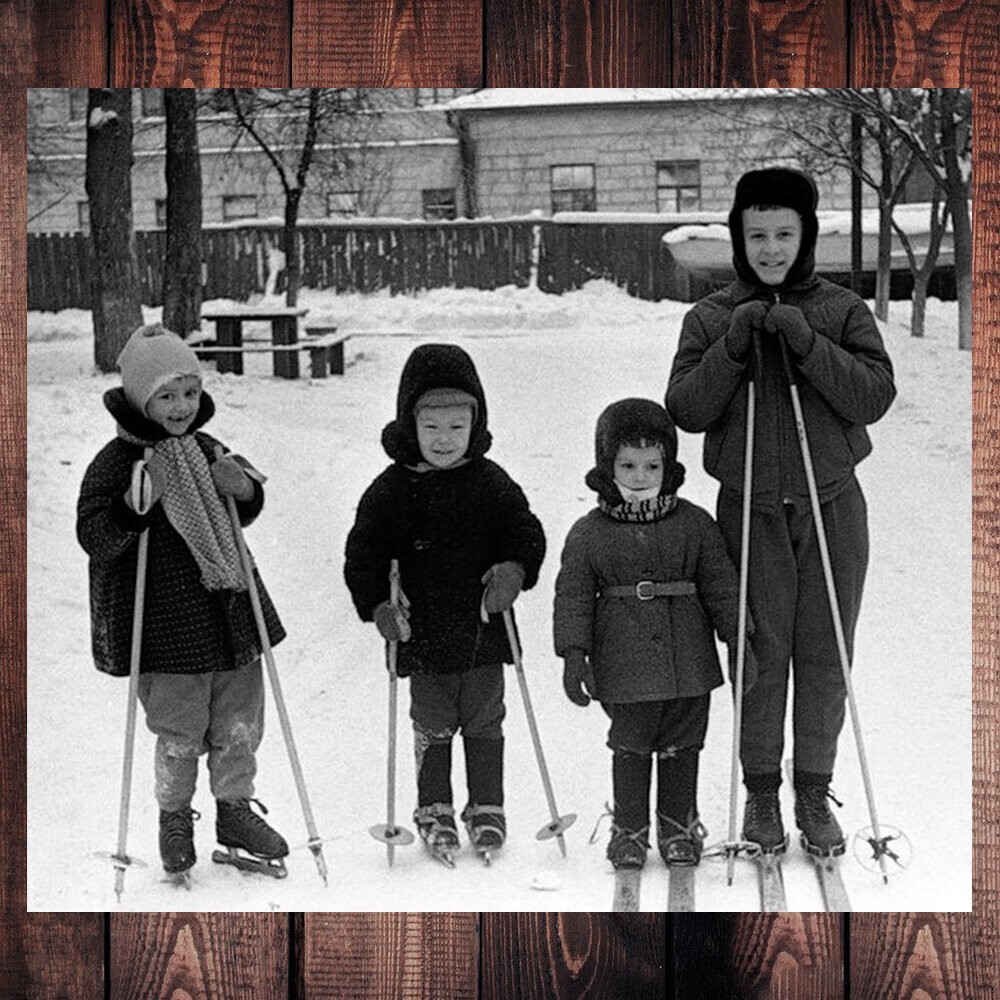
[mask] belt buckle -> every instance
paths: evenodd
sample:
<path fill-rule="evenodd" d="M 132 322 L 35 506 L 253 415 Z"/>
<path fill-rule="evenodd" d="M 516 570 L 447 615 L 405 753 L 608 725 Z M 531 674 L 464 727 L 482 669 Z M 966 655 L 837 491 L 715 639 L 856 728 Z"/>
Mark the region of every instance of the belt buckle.
<path fill-rule="evenodd" d="M 635 586 L 635 594 L 638 600 L 643 601 L 649 601 L 654 599 L 655 595 L 654 590 L 654 582 L 650 580 L 644 580 L 639 582 Z"/>

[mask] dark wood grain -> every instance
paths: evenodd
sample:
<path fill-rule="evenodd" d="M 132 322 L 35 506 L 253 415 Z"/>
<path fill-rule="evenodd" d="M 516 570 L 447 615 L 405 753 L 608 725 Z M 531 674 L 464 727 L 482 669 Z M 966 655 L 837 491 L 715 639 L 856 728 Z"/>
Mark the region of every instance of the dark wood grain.
<path fill-rule="evenodd" d="M 107 17 L 105 0 L 34 0 L 32 7 L 32 48 L 34 60 L 34 71 L 31 82 L 33 86 L 57 87 L 64 86 L 104 86 L 107 81 Z"/>
<path fill-rule="evenodd" d="M 160 87 L 283 86 L 289 83 L 290 34 L 289 3 L 264 0 L 157 0 L 111 0 L 112 24 L 111 86 Z"/>
<path fill-rule="evenodd" d="M 109 921 L 110 958 L 109 962 L 110 1000 L 241 1000 L 251 996 L 256 1000 L 288 1000 L 289 919 L 287 915 L 242 913 L 222 914 L 172 913 L 150 914 L 114 914 Z"/>
<path fill-rule="evenodd" d="M 352 0 L 296 0 L 292 28 L 292 81 L 293 85 L 389 87 L 477 86 L 482 80 L 482 6 L 479 0 L 373 0 L 360 4 Z"/>
<path fill-rule="evenodd" d="M 942 87 L 970 86 L 974 77 L 987 78 L 994 75 L 1000 56 L 1000 42 L 997 32 L 1000 4 L 997 0 L 946 0 L 861 0 L 853 5 L 852 86 L 919 86 Z"/>
<path fill-rule="evenodd" d="M 571 3 L 554 0 L 513 0 L 486 5 L 486 83 L 494 87 L 545 86 L 574 87 L 645 86 L 670 86 L 670 36 L 669 5 L 661 0 L 575 0 Z"/>
<path fill-rule="evenodd" d="M 990 992 L 980 993 L 971 960 L 973 925 L 969 915 L 908 913 L 887 915 L 857 914 L 851 920 L 851 1000 L 970 1000 L 994 995 L 995 984 L 990 984 Z"/>
<path fill-rule="evenodd" d="M 104 995 L 104 917 L 99 914 L 48 914 L 37 913 L 27 915 L 24 925 L 23 946 L 26 975 L 23 993 L 3 991 L 3 995 L 23 997 L 27 1000 L 90 1000 Z"/>
<path fill-rule="evenodd" d="M 505 1000 L 514 996 L 538 1000 L 567 1000 L 583 996 L 599 998 L 627 997 L 631 1000 L 660 1000 L 666 996 L 667 971 L 666 952 L 666 917 L 652 914 L 564 913 L 495 913 L 482 915 L 481 1000 Z"/>
<path fill-rule="evenodd" d="M 699 0 L 673 0 L 674 65 L 672 78 L 674 86 L 841 86 L 847 81 L 846 0 L 730 0 L 726 3 L 705 4 Z"/>
<path fill-rule="evenodd" d="M 721 996 L 751 1000 L 837 1000 L 844 996 L 844 975 L 843 920 L 836 914 L 776 914 L 713 915 L 705 914 L 676 916 L 674 923 L 675 1000 L 697 1000 L 704 996 Z"/>
<path fill-rule="evenodd" d="M 305 915 L 301 950 L 302 986 L 301 996 L 325 1000 L 428 1000 L 444 997 L 454 1000 L 474 1000 L 477 996 L 478 959 L 477 916 L 471 913 L 376 913 L 370 914 L 318 913 Z"/>

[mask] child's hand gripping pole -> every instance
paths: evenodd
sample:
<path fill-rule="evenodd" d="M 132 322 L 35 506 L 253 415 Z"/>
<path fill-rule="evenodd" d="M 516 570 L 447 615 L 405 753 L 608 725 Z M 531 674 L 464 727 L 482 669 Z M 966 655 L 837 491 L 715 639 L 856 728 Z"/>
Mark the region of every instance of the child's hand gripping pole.
<path fill-rule="evenodd" d="M 387 789 L 387 819 L 385 824 L 377 824 L 369 828 L 371 835 L 386 844 L 388 865 L 392 867 L 394 860 L 394 849 L 396 845 L 404 846 L 412 843 L 415 839 L 413 833 L 395 823 L 395 789 L 397 690 L 397 666 L 398 642 L 387 640 L 385 644 L 389 686 Z M 390 603 L 397 612 L 397 619 L 401 633 L 408 638 L 410 630 L 405 618 L 397 611 L 402 597 L 400 590 L 398 560 L 392 559 L 390 567 Z"/>
<path fill-rule="evenodd" d="M 285 742 L 309 837 L 307 844 L 314 856 L 317 868 L 324 884 L 328 884 L 327 868 L 322 850 L 322 838 L 319 837 L 307 793 L 286 707 L 282 693 L 268 633 L 253 572 L 253 564 L 244 538 L 234 497 L 228 494 L 224 499 L 229 515 L 246 583 L 274 701 Z M 217 460 L 224 456 L 222 446 L 216 446 L 215 455 Z"/>
<path fill-rule="evenodd" d="M 115 868 L 115 893 L 119 903 L 124 889 L 124 877 L 126 868 L 134 864 L 142 866 L 142 862 L 127 854 L 127 839 L 134 752 L 134 738 L 136 722 L 144 608 L 146 573 L 148 553 L 148 527 L 139 534 L 136 566 L 126 723 L 119 816 L 117 850 L 109 856 Z M 153 503 L 153 485 L 145 465 L 153 455 L 152 448 L 145 448 L 143 460 L 135 462 L 132 473 L 129 499 L 134 512 L 141 515 L 147 514 Z"/>
<path fill-rule="evenodd" d="M 566 856 L 564 833 L 576 820 L 576 813 L 571 813 L 560 816 L 557 809 L 526 682 L 519 645 L 510 609 L 502 612 L 506 629 L 536 757 L 539 767 L 551 817 L 551 821 L 536 834 L 536 839 L 543 840 L 555 836 L 558 840 L 561 853 Z"/>

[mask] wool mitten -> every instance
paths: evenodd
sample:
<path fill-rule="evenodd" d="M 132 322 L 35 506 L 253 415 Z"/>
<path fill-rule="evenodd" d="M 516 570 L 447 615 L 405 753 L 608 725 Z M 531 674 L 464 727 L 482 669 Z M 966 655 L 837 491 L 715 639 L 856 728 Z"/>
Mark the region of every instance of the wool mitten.
<path fill-rule="evenodd" d="M 767 333 L 783 337 L 790 351 L 798 358 L 804 358 L 812 349 L 815 338 L 815 334 L 801 310 L 794 306 L 783 303 L 776 303 L 767 314 L 764 326 Z"/>
<path fill-rule="evenodd" d="M 506 561 L 491 566 L 480 580 L 485 586 L 482 602 L 483 608 L 487 614 L 497 614 L 509 610 L 520 593 L 524 581 L 525 573 L 520 564 L 512 561 Z"/>
<path fill-rule="evenodd" d="M 254 494 L 253 483 L 238 461 L 229 456 L 225 456 L 218 459 L 211 464 L 210 469 L 216 488 L 221 496 L 226 497 L 232 496 L 234 499 L 246 502 L 252 499 Z"/>
<path fill-rule="evenodd" d="M 725 336 L 726 351 L 733 361 L 744 361 L 748 353 L 753 332 L 762 330 L 768 312 L 765 303 L 760 300 L 752 300 L 736 306 L 733 311 L 729 327 Z"/>
<path fill-rule="evenodd" d="M 585 652 L 578 649 L 570 649 L 563 658 L 564 662 L 563 684 L 566 695 L 573 703 L 581 707 L 587 707 L 593 695 L 595 684 L 592 671 Z"/>
<path fill-rule="evenodd" d="M 407 642 L 412 634 L 408 621 L 409 613 L 406 607 L 393 604 L 389 601 L 384 601 L 375 607 L 373 614 L 373 618 L 380 635 L 388 642 Z"/>

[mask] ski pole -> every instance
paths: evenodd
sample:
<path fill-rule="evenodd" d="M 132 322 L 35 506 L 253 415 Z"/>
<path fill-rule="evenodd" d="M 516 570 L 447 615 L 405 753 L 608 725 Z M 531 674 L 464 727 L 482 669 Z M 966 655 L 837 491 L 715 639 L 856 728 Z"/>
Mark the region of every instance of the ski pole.
<path fill-rule="evenodd" d="M 327 868 L 322 850 L 322 840 L 319 836 L 309 801 L 288 715 L 281 688 L 253 571 L 253 564 L 243 534 L 235 501 L 232 496 L 226 496 L 225 500 L 239 554 L 275 704 L 288 754 L 309 837 L 307 845 L 314 856 L 317 868 L 324 884 L 328 884 Z M 215 448 L 216 459 L 223 457 L 224 452 L 221 446 Z"/>
<path fill-rule="evenodd" d="M 398 681 L 397 667 L 398 641 L 387 641 L 385 645 L 389 684 L 387 790 L 387 819 L 385 824 L 377 824 L 370 828 L 371 835 L 386 844 L 388 865 L 392 868 L 394 861 L 394 849 L 396 845 L 406 846 L 414 841 L 414 835 L 408 830 L 395 824 L 396 744 L 397 693 Z M 393 607 L 398 607 L 400 590 L 398 560 L 392 559 L 390 569 L 390 600 Z"/>
<path fill-rule="evenodd" d="M 148 555 L 148 527 L 140 533 L 137 553 L 126 723 L 119 816 L 117 850 L 110 857 L 115 868 L 115 894 L 120 903 L 124 887 L 125 868 L 138 861 L 127 855 L 127 839 L 134 754 L 134 746 L 140 669 L 146 574 Z M 145 464 L 153 454 L 152 448 L 145 448 L 143 460 L 134 463 L 130 490 L 133 508 L 140 515 L 147 513 L 150 507 L 151 482 Z"/>
<path fill-rule="evenodd" d="M 845 639 L 822 513 L 796 376 L 790 361 L 787 346 L 783 337 L 779 337 L 782 360 L 791 398 L 797 433 L 801 451 L 827 593 L 863 781 L 872 828 L 873 836 L 871 843 L 880 867 L 884 883 L 888 882 L 885 858 L 888 843 L 881 835 L 851 674 L 851 667 Z"/>
<path fill-rule="evenodd" d="M 576 814 L 572 813 L 559 816 L 546 764 L 526 682 L 520 649 L 513 623 L 510 609 L 503 611 L 503 618 L 512 654 L 536 757 L 539 767 L 551 817 L 551 821 L 536 834 L 536 840 L 548 839 L 554 836 L 558 839 L 561 855 L 567 856 L 564 833 L 576 819 Z"/>
<path fill-rule="evenodd" d="M 747 404 L 744 458 L 741 535 L 738 601 L 738 624 L 734 687 L 734 714 L 729 813 L 728 841 L 725 847 L 727 862 L 727 885 L 733 885 L 735 858 L 741 846 L 736 836 L 743 698 L 747 628 L 750 528 L 752 497 L 756 399 L 753 354 L 748 367 Z M 755 355 L 759 344 L 754 333 L 752 349 Z"/>

